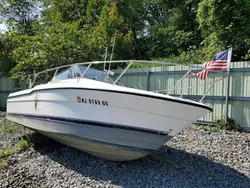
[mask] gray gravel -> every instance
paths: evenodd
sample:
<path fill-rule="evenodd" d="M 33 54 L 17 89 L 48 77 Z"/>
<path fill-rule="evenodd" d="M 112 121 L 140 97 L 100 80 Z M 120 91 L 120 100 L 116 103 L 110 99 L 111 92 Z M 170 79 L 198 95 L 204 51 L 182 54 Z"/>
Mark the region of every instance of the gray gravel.
<path fill-rule="evenodd" d="M 123 163 L 112 162 L 97 158 L 76 150 L 67 147 L 51 140 L 42 146 L 30 149 L 24 152 L 10 156 L 9 160 L 11 164 L 8 169 L 0 169 L 0 187 L 249 187 L 250 183 L 250 133 L 226 132 L 222 132 L 213 133 L 202 130 L 193 125 L 191 125 L 179 135 L 172 139 L 163 147 L 150 155 L 139 160 Z M 9 140 L 15 140 L 14 136 L 9 136 Z M 31 133 L 33 138 L 39 135 Z"/>
<path fill-rule="evenodd" d="M 0 112 L 0 145 L 0 149 L 6 149 L 10 144 L 10 146 L 14 146 L 18 141 L 21 137 L 28 133 L 29 133 L 33 132 L 28 129 L 18 125 L 9 121 L 8 123 L 10 124 L 11 130 L 15 132 L 14 134 L 10 132 L 4 132 L 4 135 L 1 130 L 2 128 L 2 124 L 5 120 L 5 114 L 4 112 Z"/>

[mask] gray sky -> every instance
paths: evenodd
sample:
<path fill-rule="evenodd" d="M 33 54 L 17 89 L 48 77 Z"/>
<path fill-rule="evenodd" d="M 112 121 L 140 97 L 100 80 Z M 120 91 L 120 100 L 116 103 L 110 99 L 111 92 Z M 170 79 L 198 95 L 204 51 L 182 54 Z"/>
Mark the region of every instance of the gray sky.
<path fill-rule="evenodd" d="M 5 24 L 0 24 L 0 32 L 2 33 L 8 30 L 7 29 L 7 28 Z"/>

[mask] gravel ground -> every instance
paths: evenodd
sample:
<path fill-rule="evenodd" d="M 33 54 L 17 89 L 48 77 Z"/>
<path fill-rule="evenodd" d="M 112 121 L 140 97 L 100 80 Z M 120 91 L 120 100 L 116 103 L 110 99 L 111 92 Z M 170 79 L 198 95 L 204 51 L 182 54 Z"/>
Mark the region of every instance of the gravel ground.
<path fill-rule="evenodd" d="M 163 147 L 150 155 L 139 160 L 123 163 L 112 162 L 97 158 L 76 150 L 67 147 L 51 140 L 42 146 L 31 148 L 24 152 L 8 157 L 10 164 L 9 169 L 0 169 L 0 187 L 249 187 L 250 183 L 250 133 L 227 132 L 223 131 L 217 132 L 212 132 L 204 131 L 194 125 L 190 125 L 187 129 L 171 140 Z M 19 132 L 0 136 L 0 147 L 4 147 L 8 144 L 14 144 L 20 136 L 28 132 Z M 30 131 L 31 139 L 39 135 Z M 0 115 L 0 125 L 1 123 L 1 113 Z"/>
<path fill-rule="evenodd" d="M 27 134 L 33 132 L 28 129 L 11 122 L 9 122 L 10 124 L 11 129 L 14 130 L 15 133 L 7 132 L 5 132 L 1 134 L 1 130 L 0 133 L 0 149 L 4 149 L 8 147 L 10 144 L 10 146 L 14 146 L 19 140 L 21 137 Z M 5 114 L 6 113 L 0 112 L 0 129 L 2 129 L 1 123 L 3 123 Z"/>

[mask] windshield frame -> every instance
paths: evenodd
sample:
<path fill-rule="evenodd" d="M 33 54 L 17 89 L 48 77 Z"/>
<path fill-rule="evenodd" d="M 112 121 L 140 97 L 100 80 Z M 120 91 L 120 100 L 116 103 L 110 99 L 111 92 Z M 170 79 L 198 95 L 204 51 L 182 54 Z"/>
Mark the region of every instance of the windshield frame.
<path fill-rule="evenodd" d="M 93 80 L 106 83 L 124 86 L 122 82 L 119 80 L 115 83 L 118 77 L 114 76 L 107 71 L 103 69 L 97 68 L 91 68 L 91 63 L 87 66 L 75 64 L 72 65 L 67 67 L 64 66 L 57 69 L 56 70 L 53 77 L 50 81 L 49 83 L 53 83 L 64 80 L 75 79 L 79 79 L 84 78 Z M 72 70 L 72 72 L 71 73 L 69 72 L 68 74 L 73 74 L 72 78 L 67 75 L 65 78 L 65 74 L 61 79 L 60 76 L 66 73 L 68 71 L 69 71 Z M 62 68 L 67 68 L 60 72 L 58 71 Z M 74 75 L 79 74 L 76 76 Z"/>

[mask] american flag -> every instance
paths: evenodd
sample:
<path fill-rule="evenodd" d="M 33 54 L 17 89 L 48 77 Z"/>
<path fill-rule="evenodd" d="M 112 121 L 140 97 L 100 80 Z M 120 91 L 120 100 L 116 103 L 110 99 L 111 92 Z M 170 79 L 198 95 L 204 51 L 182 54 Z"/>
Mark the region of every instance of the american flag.
<path fill-rule="evenodd" d="M 204 65 L 204 70 L 196 74 L 192 72 L 190 72 L 190 76 L 194 76 L 195 75 L 201 79 L 206 79 L 210 73 L 210 70 L 225 70 L 227 69 L 227 65 L 228 57 L 229 50 L 225 50 L 227 51 L 218 52 L 214 54 L 214 58 L 213 61 L 205 62 Z"/>

